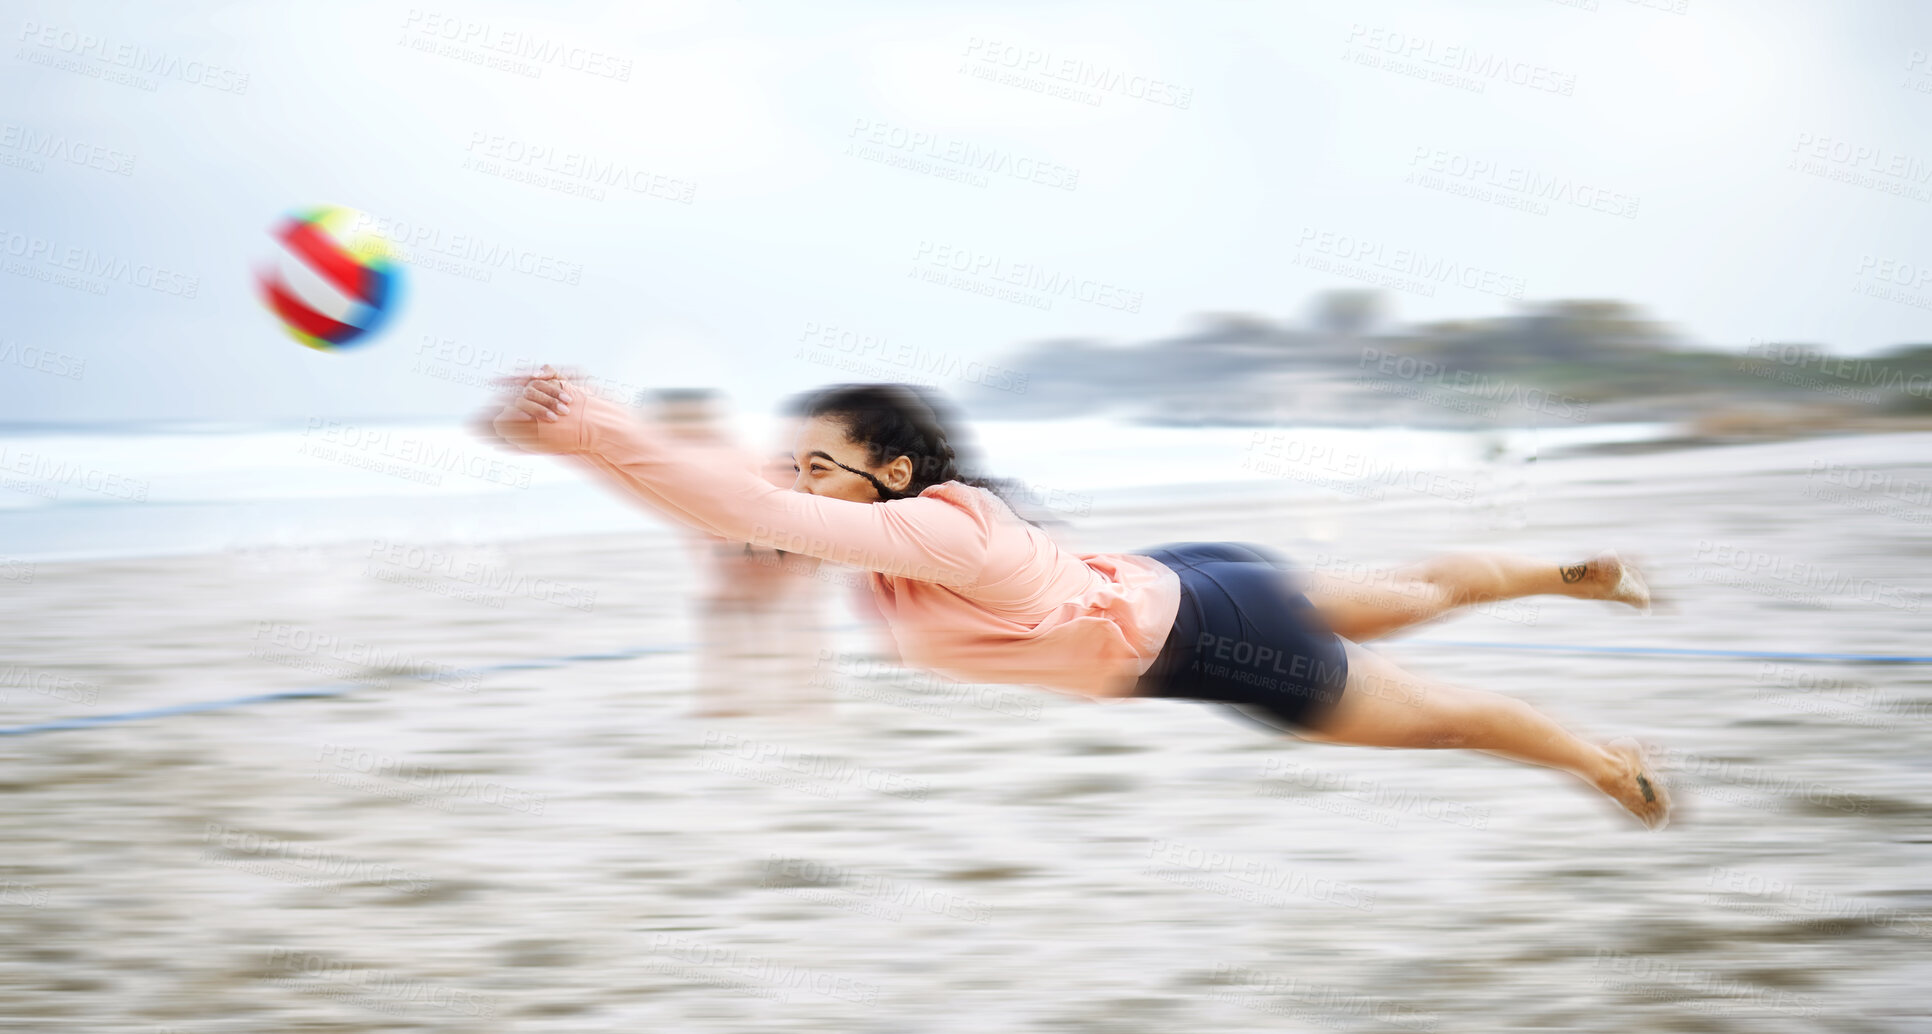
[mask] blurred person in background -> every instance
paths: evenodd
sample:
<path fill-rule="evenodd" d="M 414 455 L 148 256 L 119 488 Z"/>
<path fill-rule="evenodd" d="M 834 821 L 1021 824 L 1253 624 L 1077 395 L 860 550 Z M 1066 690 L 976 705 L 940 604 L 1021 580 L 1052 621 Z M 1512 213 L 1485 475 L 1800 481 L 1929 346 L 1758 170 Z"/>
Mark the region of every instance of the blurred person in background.
<path fill-rule="evenodd" d="M 827 695 L 810 676 L 824 636 L 815 561 L 776 549 L 728 539 L 682 524 L 680 528 L 704 580 L 696 610 L 699 651 L 694 713 L 705 718 L 779 712 L 824 715 Z M 780 450 L 795 432 L 795 417 L 780 421 L 775 446 L 755 453 L 742 448 L 729 431 L 721 393 L 709 387 L 640 391 L 638 402 L 668 441 L 712 451 L 717 463 L 748 471 L 782 489 L 792 482 L 788 449 Z"/>
<path fill-rule="evenodd" d="M 1070 553 L 1010 505 L 1001 483 L 977 476 L 971 451 L 954 446 L 963 429 L 937 394 L 902 384 L 847 384 L 814 395 L 797 426 L 790 491 L 741 467 L 709 462 L 673 437 L 639 423 L 548 365 L 511 379 L 488 432 L 515 449 L 568 456 L 650 507 L 729 541 L 764 544 L 866 570 L 872 603 L 906 664 L 964 681 L 1027 684 L 1096 699 L 1148 696 L 1196 699 L 1228 705 L 1245 718 L 1314 742 L 1381 747 L 1470 749 L 1571 773 L 1655 830 L 1667 823 L 1671 804 L 1643 746 L 1631 738 L 1587 741 L 1518 698 L 1420 677 L 1357 645 L 1475 604 L 1543 594 L 1607 601 L 1649 612 L 1651 595 L 1635 569 L 1610 551 L 1569 565 L 1499 552 L 1448 554 L 1408 567 L 1368 587 L 1291 569 L 1286 557 L 1267 547 L 1231 542 L 1177 543 L 1131 553 Z"/>

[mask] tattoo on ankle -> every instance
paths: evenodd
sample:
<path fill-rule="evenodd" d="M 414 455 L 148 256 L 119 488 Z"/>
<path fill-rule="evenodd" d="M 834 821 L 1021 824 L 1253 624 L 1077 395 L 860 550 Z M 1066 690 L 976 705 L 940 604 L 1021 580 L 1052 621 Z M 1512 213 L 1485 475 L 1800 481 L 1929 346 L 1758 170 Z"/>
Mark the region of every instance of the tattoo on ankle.
<path fill-rule="evenodd" d="M 1588 571 L 1588 564 L 1584 563 L 1560 566 L 1559 570 L 1563 581 L 1567 584 L 1573 584 L 1582 581 Z"/>

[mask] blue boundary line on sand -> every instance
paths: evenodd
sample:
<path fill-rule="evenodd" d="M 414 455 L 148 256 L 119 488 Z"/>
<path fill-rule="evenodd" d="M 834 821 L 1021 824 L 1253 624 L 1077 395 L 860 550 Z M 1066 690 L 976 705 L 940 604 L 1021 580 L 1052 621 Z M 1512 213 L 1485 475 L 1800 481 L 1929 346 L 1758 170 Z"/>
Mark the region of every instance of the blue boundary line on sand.
<path fill-rule="evenodd" d="M 1932 656 L 1786 652 L 1650 647 L 1582 646 L 1559 644 L 1537 644 L 1421 639 L 1389 640 L 1400 644 L 1596 654 L 1645 655 L 1663 656 L 1826 661 L 1905 664 L 1932 663 Z"/>
<path fill-rule="evenodd" d="M 1650 647 L 1601 647 L 1566 645 L 1418 639 L 1392 640 L 1396 644 L 1599 654 L 1818 661 L 1846 661 L 1872 663 L 1909 664 L 1932 663 L 1932 656 L 1778 652 Z M 76 717 L 26 725 L 0 727 L 0 736 L 15 736 L 46 732 L 81 729 L 189 714 L 217 711 L 281 701 L 343 696 L 371 686 L 357 682 L 339 682 L 312 687 L 105 715 Z M 578 663 L 635 659 L 644 656 L 688 652 L 689 646 L 656 646 L 597 653 L 587 653 L 530 661 L 507 662 L 459 670 L 480 673 L 551 669 Z M 420 681 L 435 681 L 431 676 L 413 676 Z"/>

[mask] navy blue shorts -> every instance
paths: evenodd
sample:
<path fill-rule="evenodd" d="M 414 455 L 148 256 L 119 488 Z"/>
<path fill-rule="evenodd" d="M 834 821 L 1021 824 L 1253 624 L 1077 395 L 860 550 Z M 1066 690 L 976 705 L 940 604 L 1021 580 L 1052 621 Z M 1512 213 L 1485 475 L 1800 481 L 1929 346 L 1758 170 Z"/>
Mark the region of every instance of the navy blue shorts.
<path fill-rule="evenodd" d="M 1234 715 L 1276 730 L 1304 729 L 1331 709 L 1343 693 L 1347 672 L 1345 647 L 1297 586 L 1285 556 L 1267 547 L 1221 541 L 1217 543 L 1174 543 L 1134 552 L 1154 558 L 1176 571 L 1181 583 L 1181 601 L 1174 625 L 1158 657 L 1139 681 L 1136 695 L 1195 699 L 1225 703 Z"/>

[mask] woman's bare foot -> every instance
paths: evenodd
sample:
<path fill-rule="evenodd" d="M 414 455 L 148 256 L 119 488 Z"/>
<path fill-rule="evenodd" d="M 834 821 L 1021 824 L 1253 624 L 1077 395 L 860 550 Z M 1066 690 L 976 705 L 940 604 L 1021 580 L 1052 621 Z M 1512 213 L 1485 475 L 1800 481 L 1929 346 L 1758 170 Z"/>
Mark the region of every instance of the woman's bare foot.
<path fill-rule="evenodd" d="M 1608 550 L 1590 558 L 1585 564 L 1564 568 L 1566 581 L 1576 572 L 1581 598 L 1597 599 L 1626 604 L 1644 614 L 1651 613 L 1653 599 L 1647 583 L 1635 564 L 1623 558 L 1614 550 Z"/>
<path fill-rule="evenodd" d="M 1629 811 L 1653 831 L 1663 829 L 1669 822 L 1671 804 L 1669 796 L 1640 743 L 1632 738 L 1622 737 L 1603 744 L 1603 748 L 1613 761 L 1610 768 L 1596 783 L 1597 788 Z"/>

